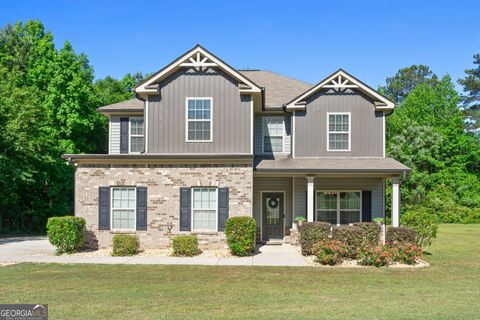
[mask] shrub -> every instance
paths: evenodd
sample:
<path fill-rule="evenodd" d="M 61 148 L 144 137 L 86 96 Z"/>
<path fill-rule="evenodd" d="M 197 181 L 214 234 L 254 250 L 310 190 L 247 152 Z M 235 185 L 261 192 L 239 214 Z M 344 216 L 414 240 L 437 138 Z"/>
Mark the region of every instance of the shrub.
<path fill-rule="evenodd" d="M 384 220 L 384 219 L 380 217 L 377 217 L 372 220 L 372 221 L 376 223 L 383 224 Z"/>
<path fill-rule="evenodd" d="M 302 223 L 306 221 L 306 218 L 302 216 L 296 216 L 294 220 L 294 222 L 298 224 Z"/>
<path fill-rule="evenodd" d="M 339 226 L 333 228 L 332 235 L 332 239 L 340 241 L 344 243 L 346 247 L 346 252 L 345 257 L 353 259 L 356 259 L 358 255 L 360 249 L 364 243 L 365 239 L 364 238 L 364 229 L 360 227 L 356 226 Z"/>
<path fill-rule="evenodd" d="M 245 216 L 238 216 L 227 219 L 225 228 L 225 232 L 227 240 L 227 244 L 232 254 L 238 256 L 245 256 L 250 254 L 254 252 L 255 248 L 256 228 L 256 224 L 255 220 L 251 217 Z"/>
<path fill-rule="evenodd" d="M 197 255 L 201 252 L 198 247 L 198 240 L 197 236 L 193 235 L 180 235 L 173 238 L 172 242 L 173 246 L 173 255 L 178 256 L 193 256 Z"/>
<path fill-rule="evenodd" d="M 415 229 L 408 227 L 389 227 L 387 228 L 386 237 L 386 242 L 389 243 L 398 243 L 402 244 L 409 243 L 413 244 L 416 243 L 416 233 Z"/>
<path fill-rule="evenodd" d="M 299 228 L 300 238 L 300 242 L 303 255 L 309 255 L 313 254 L 312 252 L 312 248 L 315 243 L 318 243 L 324 240 L 328 240 L 330 233 L 331 226 L 329 223 L 321 222 L 304 222 Z"/>
<path fill-rule="evenodd" d="M 112 256 L 129 256 L 134 255 L 138 253 L 140 244 L 139 239 L 137 235 L 123 234 L 116 234 L 113 238 L 113 249 Z"/>
<path fill-rule="evenodd" d="M 317 256 L 316 261 L 324 265 L 334 265 L 338 264 L 342 261 L 342 257 L 345 255 L 346 251 L 345 245 L 341 242 L 336 240 L 323 240 L 313 245 L 312 249 L 312 253 Z"/>
<path fill-rule="evenodd" d="M 363 243 L 365 244 L 369 244 L 373 246 L 378 245 L 380 240 L 381 226 L 378 224 L 374 222 L 359 222 L 352 225 L 362 228 L 363 232 Z"/>
<path fill-rule="evenodd" d="M 416 238 L 416 245 L 424 248 L 430 245 L 432 241 L 432 239 L 436 237 L 438 229 L 439 224 L 437 216 L 428 212 L 424 210 L 421 210 L 416 212 L 411 211 L 406 213 L 402 215 L 401 220 L 403 225 L 411 227 L 415 229 L 417 235 Z"/>
<path fill-rule="evenodd" d="M 386 245 L 390 248 L 391 256 L 393 261 L 402 263 L 412 265 L 416 264 L 417 259 L 422 256 L 423 252 L 421 248 L 410 243 L 404 244 L 400 244 L 395 243 Z"/>
<path fill-rule="evenodd" d="M 85 240 L 85 219 L 72 216 L 66 216 L 62 217 L 52 217 L 48 219 L 47 226 L 47 234 L 51 244 L 56 247 L 56 254 L 68 253 L 72 253 L 84 246 Z"/>
<path fill-rule="evenodd" d="M 359 250 L 359 264 L 363 265 L 372 266 L 372 265 L 376 267 L 386 266 L 390 264 L 392 260 L 392 255 L 389 246 L 379 246 L 381 245 L 373 246 L 368 244 L 364 246 Z"/>

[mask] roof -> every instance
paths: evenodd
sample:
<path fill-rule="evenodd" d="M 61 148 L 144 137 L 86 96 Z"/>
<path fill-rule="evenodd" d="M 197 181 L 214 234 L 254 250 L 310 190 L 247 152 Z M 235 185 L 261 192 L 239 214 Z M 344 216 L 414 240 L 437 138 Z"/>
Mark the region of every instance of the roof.
<path fill-rule="evenodd" d="M 312 85 L 308 83 L 285 76 L 268 70 L 239 70 L 239 72 L 255 83 L 264 88 L 265 88 L 265 107 L 280 107 L 312 87 Z"/>
<path fill-rule="evenodd" d="M 112 104 L 98 108 L 97 111 L 102 113 L 119 112 L 143 112 L 144 108 L 144 101 L 143 101 L 139 99 L 135 98 L 133 99 L 127 100 Z"/>
<path fill-rule="evenodd" d="M 391 158 L 371 157 L 329 157 L 307 158 L 291 158 L 287 156 L 276 156 L 274 157 L 255 157 L 255 161 L 254 166 L 256 171 L 261 172 L 314 172 L 344 173 L 350 172 L 373 173 L 398 173 L 409 172 L 410 168 Z"/>

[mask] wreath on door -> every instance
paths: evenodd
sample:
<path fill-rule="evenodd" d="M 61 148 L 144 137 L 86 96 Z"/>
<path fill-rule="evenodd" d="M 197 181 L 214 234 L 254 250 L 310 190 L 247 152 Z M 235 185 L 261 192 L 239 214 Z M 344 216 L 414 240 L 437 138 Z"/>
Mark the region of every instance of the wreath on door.
<path fill-rule="evenodd" d="M 279 205 L 279 200 L 275 198 L 271 198 L 268 202 L 269 207 L 273 209 L 277 208 Z"/>

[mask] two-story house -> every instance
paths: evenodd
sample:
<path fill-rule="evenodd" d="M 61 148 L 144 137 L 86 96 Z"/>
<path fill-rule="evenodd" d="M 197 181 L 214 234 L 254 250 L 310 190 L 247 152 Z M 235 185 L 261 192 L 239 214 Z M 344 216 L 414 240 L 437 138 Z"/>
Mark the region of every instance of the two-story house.
<path fill-rule="evenodd" d="M 168 247 L 173 235 L 188 233 L 197 234 L 203 247 L 225 246 L 224 228 L 227 217 L 242 215 L 253 216 L 257 223 L 258 241 L 282 241 L 288 237 L 295 216 L 303 216 L 309 221 L 323 221 L 338 225 L 371 220 L 385 215 L 385 181 L 392 180 L 392 224 L 398 227 L 400 211 L 400 181 L 410 169 L 385 155 L 385 118 L 394 111 L 394 103 L 343 70 L 339 70 L 313 85 L 266 70 L 236 70 L 202 47 L 197 45 L 137 86 L 135 99 L 102 107 L 97 110 L 109 118 L 109 154 L 63 155 L 76 167 L 75 182 L 75 214 L 86 219 L 88 229 L 92 231 L 101 247 L 109 247 L 114 233 L 136 233 L 144 247 Z"/>

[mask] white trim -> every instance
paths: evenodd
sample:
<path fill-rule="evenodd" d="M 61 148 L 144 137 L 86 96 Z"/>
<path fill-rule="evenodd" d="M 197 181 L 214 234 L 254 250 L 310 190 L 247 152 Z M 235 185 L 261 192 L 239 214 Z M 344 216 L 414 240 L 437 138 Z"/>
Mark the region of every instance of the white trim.
<path fill-rule="evenodd" d="M 132 152 L 131 149 L 131 140 L 132 136 L 131 130 L 132 126 L 131 125 L 132 119 L 136 120 L 141 119 L 143 122 L 143 136 L 139 135 L 133 135 L 135 137 L 143 137 L 144 139 L 143 144 L 144 142 L 144 150 L 145 148 L 145 121 L 144 117 L 140 117 L 136 116 L 134 117 L 129 117 L 128 126 L 128 154 L 141 154 L 141 150 L 140 152 Z"/>
<path fill-rule="evenodd" d="M 111 186 L 109 191 L 110 193 L 110 230 L 114 232 L 116 231 L 125 232 L 136 232 L 137 218 L 137 188 L 133 186 Z M 134 229 L 118 229 L 120 228 L 114 229 L 113 226 L 113 209 L 114 211 L 113 204 L 113 190 L 116 189 L 121 189 L 123 188 L 129 188 L 134 189 L 135 200 L 134 209 L 133 208 L 134 214 Z M 132 210 L 131 208 L 125 209 L 127 208 L 115 208 L 115 210 Z"/>
<path fill-rule="evenodd" d="M 292 206 L 292 217 L 291 221 L 292 225 L 291 227 L 293 228 L 293 226 L 294 220 L 296 215 L 295 214 L 295 180 L 295 176 L 292 176 L 292 200 L 291 198 Z"/>
<path fill-rule="evenodd" d="M 146 99 L 145 103 L 144 122 L 144 146 L 145 154 L 148 154 L 148 112 L 149 100 L 148 102 L 149 96 L 147 96 Z"/>
<path fill-rule="evenodd" d="M 140 93 L 156 93 L 158 90 L 146 89 L 146 87 L 160 79 L 164 76 L 181 67 L 193 67 L 197 69 L 216 66 L 219 67 L 232 76 L 241 82 L 245 84 L 251 88 L 245 89 L 240 89 L 240 93 L 253 92 L 261 92 L 261 89 L 237 71 L 225 64 L 219 59 L 206 51 L 201 47 L 197 45 L 197 46 L 187 52 L 178 58 L 177 60 L 166 67 L 160 72 L 144 83 L 135 89 L 135 92 Z"/>
<path fill-rule="evenodd" d="M 359 218 L 359 222 L 362 222 L 362 191 L 360 190 L 315 190 L 315 198 L 317 198 L 318 193 L 322 193 L 333 192 L 337 194 L 337 206 L 336 210 L 337 216 L 337 226 L 340 226 L 340 211 L 357 211 L 357 209 L 341 209 L 340 206 L 340 193 L 344 192 L 345 193 L 350 193 L 357 192 L 360 194 L 360 198 L 359 209 L 358 209 L 360 217 Z M 318 201 L 315 201 L 316 205 L 314 209 L 315 210 L 314 221 L 317 221 L 318 203 Z M 333 209 L 321 209 L 324 211 L 333 211 Z"/>
<path fill-rule="evenodd" d="M 391 215 L 392 227 L 399 227 L 400 225 L 400 179 L 396 177 L 391 179 L 392 183 L 391 202 Z"/>
<path fill-rule="evenodd" d="M 383 132 L 383 158 L 385 158 L 386 154 L 386 116 L 384 112 L 383 114 L 382 128 Z"/>
<path fill-rule="evenodd" d="M 295 136 L 296 138 L 295 129 L 296 112 L 294 109 L 292 116 L 292 125 L 291 142 L 291 148 L 292 158 L 295 158 Z"/>
<path fill-rule="evenodd" d="M 307 181 L 307 222 L 311 222 L 315 221 L 315 210 L 314 206 L 315 188 L 314 176 L 308 176 L 306 177 Z"/>
<path fill-rule="evenodd" d="M 262 190 L 260 191 L 261 197 L 261 201 L 260 199 L 261 208 L 260 206 L 261 213 L 260 217 L 261 219 L 261 237 L 260 241 L 264 241 L 263 236 L 263 222 L 264 218 L 263 213 L 263 205 L 264 207 L 263 198 L 263 194 L 266 193 L 282 193 L 283 195 L 283 214 L 285 217 L 283 219 L 282 238 L 284 241 L 285 237 L 285 226 L 286 215 L 285 211 L 286 195 L 286 191 L 284 190 Z M 269 240 L 264 240 L 267 241 Z"/>
<path fill-rule="evenodd" d="M 199 186 L 195 187 L 191 187 L 190 190 L 190 199 L 191 197 L 190 212 L 191 226 L 190 231 L 193 232 L 218 232 L 218 187 L 210 186 Z M 215 189 L 216 193 L 215 217 L 215 229 L 194 229 L 194 222 L 193 218 L 194 214 L 194 208 L 193 204 L 194 200 L 194 190 L 197 189 Z M 196 209 L 197 211 L 201 211 L 203 209 Z M 211 209 L 206 209 L 209 211 L 214 211 Z"/>
<path fill-rule="evenodd" d="M 386 104 L 386 106 L 379 106 L 374 108 L 377 110 L 390 110 L 394 108 L 394 103 L 384 97 L 380 94 L 374 90 L 363 84 L 342 70 L 339 70 L 310 89 L 289 103 L 286 107 L 288 109 L 305 109 L 305 104 L 301 102 L 306 98 L 319 90 L 324 87 L 327 88 L 341 89 L 350 88 L 357 88 L 369 95 L 375 99 Z M 335 79 L 339 79 L 336 82 Z M 342 76 L 345 80 L 344 82 Z"/>
<path fill-rule="evenodd" d="M 111 135 L 112 119 L 111 115 L 108 115 L 109 120 L 109 124 L 108 139 L 108 154 L 111 154 Z"/>
<path fill-rule="evenodd" d="M 327 123 L 326 127 L 327 131 L 327 152 L 350 152 L 351 150 L 351 130 L 352 132 L 351 125 L 351 112 L 327 112 Z M 330 125 L 329 116 L 332 115 L 348 115 L 348 122 L 349 130 L 348 132 L 334 131 L 331 132 L 329 129 L 329 123 Z M 330 135 L 330 133 L 348 133 L 348 149 L 330 149 L 329 139 Z"/>
<path fill-rule="evenodd" d="M 185 104 L 185 142 L 190 143 L 204 143 L 213 142 L 213 97 L 186 97 Z M 188 101 L 190 100 L 210 100 L 210 138 L 209 140 L 189 140 L 188 137 L 188 122 L 191 121 L 195 122 L 199 122 L 208 121 L 205 119 L 188 119 Z"/>
<path fill-rule="evenodd" d="M 261 118 L 262 124 L 261 122 L 262 128 L 262 153 L 265 154 L 278 154 L 285 153 L 285 141 L 286 135 L 285 120 L 285 116 L 281 115 L 270 115 L 268 116 L 262 116 Z M 265 128 L 264 124 L 265 119 L 269 119 L 267 118 L 282 118 L 282 136 L 281 134 L 282 140 L 282 151 L 273 151 L 273 147 L 271 152 L 266 152 L 264 146 L 265 148 L 265 140 L 264 142 L 265 134 L 264 130 Z M 274 135 L 270 137 L 279 137 L 279 135 Z"/>

